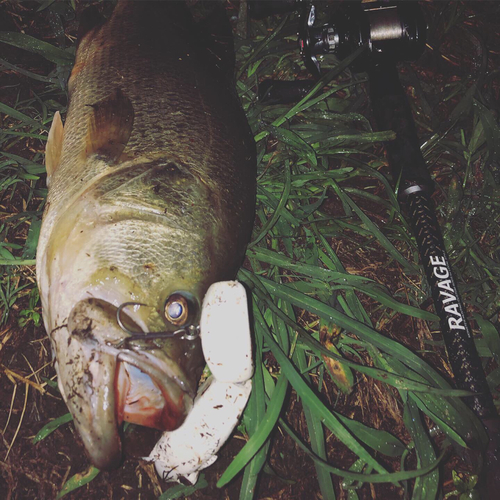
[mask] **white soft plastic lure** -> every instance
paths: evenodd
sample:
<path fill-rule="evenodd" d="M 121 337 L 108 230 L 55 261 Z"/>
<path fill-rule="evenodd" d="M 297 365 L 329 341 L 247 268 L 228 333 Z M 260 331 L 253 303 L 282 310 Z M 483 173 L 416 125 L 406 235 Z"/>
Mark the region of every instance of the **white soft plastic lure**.
<path fill-rule="evenodd" d="M 203 301 L 200 327 L 203 352 L 212 374 L 200 388 L 193 407 L 182 426 L 174 431 L 164 433 L 147 459 L 154 461 L 157 472 L 165 481 L 178 481 L 180 477 L 184 477 L 194 484 L 197 480 L 200 471 L 211 465 L 217 458 L 217 454 L 236 426 L 250 396 L 253 367 L 247 297 L 244 287 L 236 281 L 214 283 L 208 290 Z"/>

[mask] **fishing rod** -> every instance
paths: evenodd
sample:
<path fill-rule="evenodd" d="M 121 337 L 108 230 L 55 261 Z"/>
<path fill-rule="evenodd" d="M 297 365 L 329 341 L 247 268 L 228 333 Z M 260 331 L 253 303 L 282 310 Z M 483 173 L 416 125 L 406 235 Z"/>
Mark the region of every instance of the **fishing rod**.
<path fill-rule="evenodd" d="M 316 27 L 316 8 L 313 2 L 298 0 L 275 0 L 260 2 L 256 0 L 249 4 L 250 16 L 260 18 L 276 13 L 299 10 L 299 25 L 298 42 L 305 65 L 315 79 L 295 82 L 266 80 L 259 85 L 259 97 L 262 102 L 273 104 L 299 101 L 317 81 L 321 74 L 321 68 L 316 56 L 320 54 L 334 54 L 343 59 L 362 47 L 366 48 L 350 67 L 354 72 L 363 71 L 368 74 L 372 110 L 379 129 L 396 131 L 396 138 L 385 143 L 388 161 L 392 171 L 393 181 L 399 185 L 398 200 L 407 211 L 430 288 L 457 387 L 475 393 L 464 400 L 485 426 L 489 439 L 485 452 L 481 488 L 485 499 L 497 498 L 500 487 L 500 418 L 496 410 L 466 316 L 446 250 L 431 196 L 435 188 L 421 152 L 415 124 L 407 97 L 399 79 L 397 66 L 398 62 L 415 60 L 424 52 L 426 40 L 426 23 L 417 2 L 376 2 L 356 3 L 350 2 L 336 13 L 331 21 Z"/>

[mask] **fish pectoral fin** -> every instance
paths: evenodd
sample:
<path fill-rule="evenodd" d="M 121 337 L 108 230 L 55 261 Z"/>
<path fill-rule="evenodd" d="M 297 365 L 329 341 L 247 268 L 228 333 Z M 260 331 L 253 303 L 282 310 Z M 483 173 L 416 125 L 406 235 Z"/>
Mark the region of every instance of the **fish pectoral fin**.
<path fill-rule="evenodd" d="M 94 154 L 105 157 L 109 163 L 114 163 L 119 159 L 129 140 L 132 130 L 134 118 L 134 112 L 131 100 L 123 93 L 121 89 L 117 88 L 110 96 L 94 104 L 90 105 L 93 111 L 90 115 L 90 120 L 86 142 L 86 147 L 85 152 L 88 157 Z"/>
<path fill-rule="evenodd" d="M 61 156 L 64 133 L 64 130 L 60 112 L 56 111 L 54 115 L 51 127 L 48 136 L 45 152 L 45 161 L 48 178 L 53 174 L 59 164 Z"/>

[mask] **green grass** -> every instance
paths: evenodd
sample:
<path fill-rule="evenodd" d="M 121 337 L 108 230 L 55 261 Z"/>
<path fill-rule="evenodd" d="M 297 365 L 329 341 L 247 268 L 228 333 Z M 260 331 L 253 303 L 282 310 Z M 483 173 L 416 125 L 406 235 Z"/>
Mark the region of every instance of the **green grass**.
<path fill-rule="evenodd" d="M 464 447 L 466 439 L 484 444 L 485 436 L 479 421 L 459 398 L 465 392 L 453 390 L 440 372 L 409 346 L 417 332 L 400 332 L 391 323 L 406 316 L 400 324 L 413 325 L 426 321 L 433 332 L 438 328 L 435 314 L 420 307 L 431 297 L 419 265 L 415 242 L 386 175 L 380 141 L 393 138 L 393 131 L 374 132 L 364 114 L 367 110 L 364 76 L 350 73 L 347 60 L 340 64 L 331 56 L 322 61 L 328 73 L 300 103 L 288 106 L 264 106 L 256 100 L 257 82 L 268 77 L 294 79 L 298 70 L 306 75 L 295 45 L 296 17 L 250 23 L 249 38 L 237 42 L 238 91 L 256 139 L 258 154 L 257 221 L 247 255 L 248 264 L 237 276 L 252 292 L 256 367 L 253 392 L 242 421 L 248 440 L 217 483 L 221 488 L 239 474 L 243 474 L 240 499 L 253 499 L 259 479 L 269 468 L 272 439 L 278 427 L 313 459 L 322 498 L 335 499 L 334 484 L 342 484 L 350 500 L 358 498 L 356 491 L 363 483 L 390 482 L 405 489 L 411 499 L 434 499 L 444 484 L 438 464 L 453 442 Z M 492 168 L 499 157 L 500 129 L 477 84 L 480 73 L 448 84 L 440 95 L 442 102 L 453 102 L 448 122 L 442 124 L 435 116 L 417 115 L 423 130 L 423 152 L 438 183 L 438 214 L 465 304 L 475 315 L 478 350 L 485 359 L 498 361 L 500 354 L 498 331 L 490 321 L 498 309 L 500 269 L 499 256 L 500 185 Z M 0 40 L 34 52 L 57 64 L 50 75 L 37 75 L 21 68 L 21 73 L 46 86 L 33 99 L 0 104 L 0 111 L 6 115 L 0 138 L 0 186 L 3 199 L 0 250 L 2 323 L 14 315 L 19 321 L 39 323 L 32 273 L 21 266 L 33 264 L 45 191 L 41 150 L 54 111 L 65 110 L 61 80 L 73 53 L 72 48 L 64 50 L 21 36 L 0 34 Z M 324 359 L 335 359 L 355 383 L 345 390 L 355 392 L 368 380 L 381 382 L 389 394 L 397 394 L 404 439 L 342 415 L 342 406 L 327 404 L 327 394 L 339 395 Z M 302 436 L 286 418 L 291 389 L 302 405 L 307 433 Z M 350 465 L 328 462 L 330 435 L 350 451 Z M 450 30 L 463 21 L 463 12 L 440 7 L 438 20 Z M 323 346 L 318 327 L 334 332 L 333 349 Z M 446 437 L 437 443 L 430 437 L 426 415 Z M 500 380 L 500 367 L 487 376 L 494 396 Z M 24 154 L 16 145 L 27 140 L 38 145 L 37 152 Z M 426 352 L 442 344 L 439 335 L 422 340 Z M 401 461 L 401 471 L 390 472 L 382 455 Z M 423 92 L 416 93 L 415 110 L 430 109 Z M 355 253 L 341 250 L 343 243 L 369 257 L 357 266 Z M 13 314 L 13 307 L 23 296 L 30 296 L 24 309 Z M 367 274 L 367 262 L 374 258 L 379 269 Z M 412 71 L 405 71 L 403 83 L 413 85 Z M 335 213 L 325 207 L 326 199 L 334 200 Z M 399 287 L 389 277 L 398 274 Z"/>

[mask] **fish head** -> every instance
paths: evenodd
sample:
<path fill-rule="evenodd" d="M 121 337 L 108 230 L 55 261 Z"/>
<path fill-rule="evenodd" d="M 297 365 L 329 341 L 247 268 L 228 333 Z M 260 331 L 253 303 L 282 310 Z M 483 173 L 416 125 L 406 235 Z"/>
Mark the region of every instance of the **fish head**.
<path fill-rule="evenodd" d="M 200 322 L 202 301 L 211 284 L 234 274 L 241 256 L 234 257 L 233 238 L 228 237 L 209 186 L 173 159 L 133 159 L 124 164 L 106 167 L 105 174 L 78 193 L 71 205 L 53 220 L 49 211 L 43 223 L 53 227 L 42 235 L 37 265 L 45 325 L 52 342 L 60 389 L 93 464 L 100 469 L 110 469 L 119 463 L 122 452 L 121 423 L 128 422 L 165 431 L 178 429 L 191 410 L 205 362 L 200 339 L 193 335 Z M 102 162 L 100 158 L 90 157 L 87 162 Z M 92 163 L 88 170 L 97 169 Z"/>
<path fill-rule="evenodd" d="M 199 338 L 195 335 L 199 323 L 201 302 L 197 290 L 186 291 L 187 285 L 174 290 L 170 288 L 157 295 L 156 302 L 141 295 L 143 302 L 124 303 L 120 306 L 114 289 L 94 291 L 99 297 L 84 297 L 73 306 L 65 323 L 51 331 L 51 337 L 55 353 L 59 388 L 74 418 L 75 425 L 93 464 L 100 469 L 112 469 L 120 463 L 122 454 L 121 423 L 128 422 L 164 431 L 174 430 L 181 425 L 192 407 L 198 383 L 204 364 Z"/>
<path fill-rule="evenodd" d="M 110 469 L 120 461 L 122 447 L 120 429 L 124 421 L 169 432 L 179 427 L 191 409 L 204 364 L 200 340 L 187 328 L 199 326 L 203 298 L 210 285 L 235 272 L 235 253 L 228 238 L 217 211 L 217 202 L 209 187 L 180 163 L 170 158 L 137 158 L 118 165 L 102 165 L 102 157 L 90 156 L 85 170 L 105 172 L 96 180 L 86 181 L 63 211 L 55 195 L 45 216 L 37 263 L 37 270 L 45 325 L 52 342 L 61 393 L 73 416 L 75 424 L 93 463 L 100 469 Z M 56 187 L 57 171 L 52 188 Z"/>

